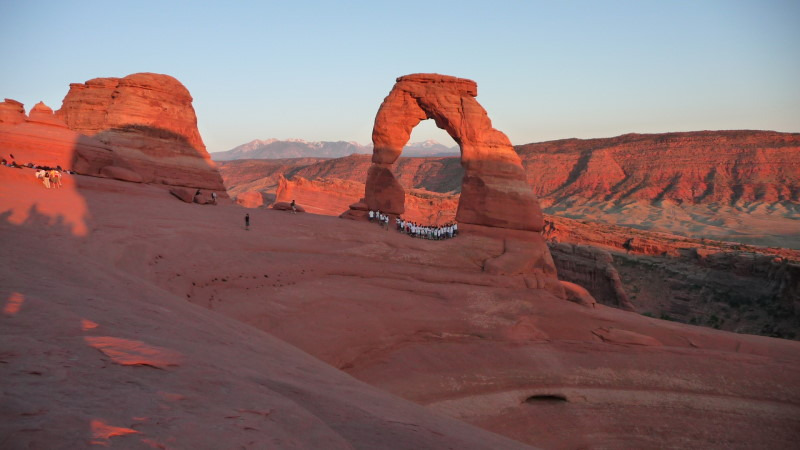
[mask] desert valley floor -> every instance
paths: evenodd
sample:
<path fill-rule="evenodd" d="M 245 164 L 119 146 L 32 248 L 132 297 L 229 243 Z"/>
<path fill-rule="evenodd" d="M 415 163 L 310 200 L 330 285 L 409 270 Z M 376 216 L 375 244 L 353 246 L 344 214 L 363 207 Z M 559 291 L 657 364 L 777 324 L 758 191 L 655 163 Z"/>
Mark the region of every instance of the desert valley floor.
<path fill-rule="evenodd" d="M 67 176 L 63 189 L 44 189 L 29 169 L 0 168 L 0 245 L 5 253 L 0 263 L 0 448 L 82 448 L 94 445 L 145 448 L 523 448 L 527 445 L 552 448 L 796 448 L 800 433 L 800 342 L 733 333 L 665 321 L 601 305 L 590 308 L 554 297 L 545 290 L 528 289 L 520 277 L 490 275 L 481 271 L 483 259 L 502 253 L 502 242 L 466 235 L 447 241 L 416 240 L 365 222 L 266 209 L 245 209 L 225 199 L 217 206 L 182 203 L 168 193 L 167 187 L 82 176 Z M 252 215 L 250 231 L 243 228 L 244 213 Z"/>

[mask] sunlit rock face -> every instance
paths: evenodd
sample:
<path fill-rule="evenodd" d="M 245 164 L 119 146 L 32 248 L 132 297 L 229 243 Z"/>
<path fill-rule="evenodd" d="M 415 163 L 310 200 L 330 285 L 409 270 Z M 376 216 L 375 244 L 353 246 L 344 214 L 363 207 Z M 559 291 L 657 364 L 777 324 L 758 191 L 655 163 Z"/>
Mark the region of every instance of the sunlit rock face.
<path fill-rule="evenodd" d="M 136 172 L 142 177 L 143 181 L 224 191 L 221 177 L 210 159 L 197 127 L 197 121 L 190 93 L 179 81 L 168 75 L 148 73 L 138 73 L 121 78 L 96 78 L 83 83 L 73 83 L 63 102 L 62 108 L 55 113 L 70 129 L 87 136 L 92 136 L 112 149 L 114 153 L 114 165 Z"/>
<path fill-rule="evenodd" d="M 412 129 L 422 120 L 432 119 L 458 143 L 461 149 L 461 163 L 465 170 L 457 216 L 459 222 L 485 226 L 535 231 L 541 231 L 542 217 L 537 198 L 526 182 L 526 176 L 519 159 L 507 137 L 501 132 L 493 128 L 486 112 L 476 100 L 477 86 L 474 81 L 437 74 L 414 74 L 398 78 L 396 84 L 381 106 L 376 117 L 373 132 L 374 151 L 365 193 L 367 204 L 371 207 L 397 214 L 403 213 L 402 188 L 391 175 L 390 167 L 394 164 L 410 137 Z"/>
<path fill-rule="evenodd" d="M 445 130 L 459 144 L 464 172 L 456 218 L 464 232 L 503 241 L 501 255 L 487 255 L 483 262 L 483 270 L 489 273 L 524 277 L 529 289 L 547 289 L 561 298 L 565 297 L 563 287 L 558 283 L 555 266 L 545 242 L 539 233 L 543 226 L 543 219 L 537 198 L 527 183 L 525 171 L 508 138 L 501 132 L 493 128 L 486 112 L 477 101 L 477 84 L 470 80 L 436 74 L 414 74 L 397 78 L 395 85 L 380 107 L 374 122 L 372 164 L 367 174 L 364 201 L 368 208 L 396 215 L 405 213 L 405 191 L 394 175 L 392 169 L 408 140 L 414 127 L 426 119 L 433 119 L 438 127 Z M 365 215 L 364 211 L 351 208 L 350 215 Z"/>

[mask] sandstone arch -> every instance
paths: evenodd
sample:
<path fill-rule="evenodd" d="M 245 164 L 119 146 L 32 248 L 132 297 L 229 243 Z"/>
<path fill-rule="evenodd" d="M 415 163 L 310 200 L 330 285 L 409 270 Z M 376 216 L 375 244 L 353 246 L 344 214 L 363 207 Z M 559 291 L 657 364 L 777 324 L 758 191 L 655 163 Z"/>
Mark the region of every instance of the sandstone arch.
<path fill-rule="evenodd" d="M 436 74 L 413 74 L 400 77 L 378 111 L 373 130 L 374 149 L 365 189 L 365 202 L 369 208 L 400 215 L 404 212 L 405 191 L 395 178 L 391 169 L 411 135 L 411 131 L 423 120 L 432 119 L 454 139 L 461 149 L 461 162 L 465 172 L 462 182 L 462 190 L 456 218 L 462 223 L 540 232 L 544 224 L 538 200 L 526 181 L 526 176 L 519 159 L 506 135 L 493 128 L 486 112 L 477 101 L 477 84 L 471 80 Z"/>

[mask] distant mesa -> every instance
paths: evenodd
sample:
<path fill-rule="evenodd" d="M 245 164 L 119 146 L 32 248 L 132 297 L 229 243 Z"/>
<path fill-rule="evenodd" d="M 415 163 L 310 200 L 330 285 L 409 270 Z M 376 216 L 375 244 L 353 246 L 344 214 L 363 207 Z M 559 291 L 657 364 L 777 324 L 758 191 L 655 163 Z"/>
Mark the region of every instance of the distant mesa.
<path fill-rule="evenodd" d="M 54 111 L 42 103 L 37 104 L 26 117 L 21 103 L 8 99 L 0 105 L 0 149 L 14 154 L 21 165 L 30 162 L 73 169 L 82 174 L 108 177 L 131 181 L 193 187 L 225 192 L 221 177 L 210 158 L 197 128 L 197 121 L 189 92 L 180 82 L 171 76 L 151 73 L 138 73 L 121 78 L 96 78 L 83 83 L 72 83 L 60 110 Z"/>
<path fill-rule="evenodd" d="M 737 204 L 751 202 L 800 202 L 800 133 L 746 130 L 723 130 L 648 134 L 628 134 L 610 138 L 586 139 L 568 139 L 520 145 L 516 149 L 528 174 L 537 173 L 530 180 L 534 190 L 547 206 L 561 202 L 591 201 L 612 202 L 639 200 L 650 202 L 671 201 L 682 203 L 710 203 Z"/>

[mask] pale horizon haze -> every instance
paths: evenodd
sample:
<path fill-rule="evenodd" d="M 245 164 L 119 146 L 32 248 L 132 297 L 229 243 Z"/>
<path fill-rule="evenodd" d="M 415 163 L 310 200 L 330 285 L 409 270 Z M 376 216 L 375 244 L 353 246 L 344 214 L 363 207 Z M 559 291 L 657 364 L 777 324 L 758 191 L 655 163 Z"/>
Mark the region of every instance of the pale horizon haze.
<path fill-rule="evenodd" d="M 516 145 L 556 139 L 609 137 L 627 133 L 744 129 L 800 132 L 800 1 L 501 1 L 276 1 L 246 2 L 141 1 L 133 2 L 2 0 L 0 5 L 3 69 L 0 73 L 0 96 L 23 102 L 27 111 L 40 100 L 58 110 L 70 84 L 100 77 L 120 77 L 139 72 L 163 73 L 177 78 L 192 94 L 200 132 L 209 152 L 225 151 L 255 139 L 302 139 L 310 141 L 351 141 L 369 145 L 375 113 L 399 76 L 427 71 L 476 80 L 479 100 L 495 126 Z M 433 139 L 450 146 L 455 143 L 428 120 L 415 129 L 411 142 Z"/>

